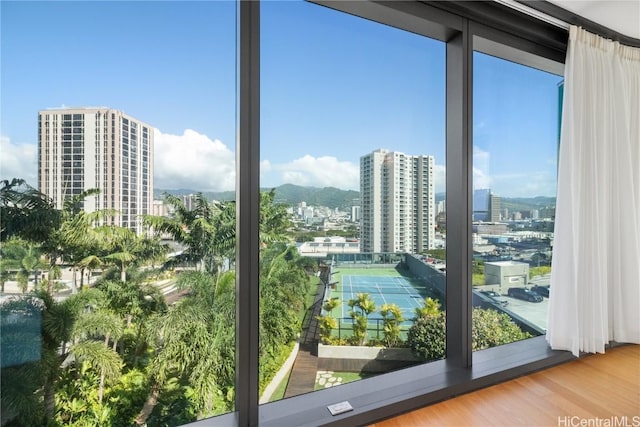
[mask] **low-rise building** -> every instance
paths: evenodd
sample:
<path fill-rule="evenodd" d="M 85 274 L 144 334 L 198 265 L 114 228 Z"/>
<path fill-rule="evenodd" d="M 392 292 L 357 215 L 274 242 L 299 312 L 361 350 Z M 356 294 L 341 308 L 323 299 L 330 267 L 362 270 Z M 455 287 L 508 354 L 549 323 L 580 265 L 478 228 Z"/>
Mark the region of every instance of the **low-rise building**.
<path fill-rule="evenodd" d="M 486 262 L 484 265 L 485 285 L 500 285 L 501 292 L 505 292 L 510 287 L 523 287 L 527 286 L 529 278 L 529 264 L 521 262 L 511 261 L 499 261 L 495 262 Z"/>
<path fill-rule="evenodd" d="M 333 236 L 335 237 L 317 237 L 311 242 L 304 242 L 297 248 L 301 256 L 324 258 L 328 255 L 337 254 L 342 254 L 346 253 L 353 254 L 360 252 L 360 242 L 357 240 L 347 239 L 343 237 Z"/>

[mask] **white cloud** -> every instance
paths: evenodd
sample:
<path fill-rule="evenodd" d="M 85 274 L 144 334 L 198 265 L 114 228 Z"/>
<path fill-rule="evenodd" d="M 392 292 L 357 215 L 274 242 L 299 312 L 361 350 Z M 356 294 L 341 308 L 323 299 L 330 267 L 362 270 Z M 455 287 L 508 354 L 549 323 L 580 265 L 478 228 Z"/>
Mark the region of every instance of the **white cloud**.
<path fill-rule="evenodd" d="M 494 176 L 495 185 L 497 194 L 509 197 L 524 197 L 545 196 L 554 197 L 556 193 L 556 174 L 552 171 L 539 171 L 534 173 L 510 174 L 503 174 Z"/>
<path fill-rule="evenodd" d="M 490 171 L 490 153 L 481 149 L 476 145 L 474 145 L 473 152 L 473 189 L 490 189 L 492 182 Z"/>
<path fill-rule="evenodd" d="M 306 155 L 287 163 L 279 164 L 272 163 L 267 160 L 262 162 L 261 172 L 263 176 L 274 173 L 279 175 L 275 181 L 283 183 L 289 183 L 304 186 L 326 187 L 329 186 L 345 189 L 359 190 L 359 165 L 353 163 L 348 161 L 341 161 L 334 157 L 329 156 L 315 157 Z"/>
<path fill-rule="evenodd" d="M 271 171 L 273 169 L 269 160 L 264 160 L 260 162 L 260 169 L 261 173 L 267 173 Z"/>
<path fill-rule="evenodd" d="M 285 183 L 289 183 L 304 186 L 325 187 L 330 186 L 342 189 L 350 189 L 359 191 L 360 186 L 359 165 L 348 161 L 341 161 L 334 157 L 327 156 L 317 157 L 306 155 L 300 158 L 287 163 L 277 164 L 264 159 L 261 163 L 261 182 L 263 186 L 270 186 L 273 182 L 275 186 Z M 437 192 L 445 192 L 446 170 L 444 165 L 434 164 L 434 181 Z"/>
<path fill-rule="evenodd" d="M 484 170 L 474 167 L 473 170 L 473 186 L 474 190 L 481 189 L 492 189 L 492 177 L 487 174 Z"/>
<path fill-rule="evenodd" d="M 24 179 L 30 186 L 38 188 L 37 175 L 37 144 L 12 144 L 10 138 L 6 136 L 0 136 L 0 179 L 6 179 L 19 178 Z"/>
<path fill-rule="evenodd" d="M 187 128 L 182 135 L 165 134 L 156 129 L 154 136 L 155 147 L 154 152 L 154 188 L 169 189 L 178 189 L 183 188 L 204 191 L 214 191 L 233 190 L 235 186 L 235 154 L 225 144 L 218 140 L 212 140 L 207 136 Z"/>
<path fill-rule="evenodd" d="M 163 133 L 156 129 L 154 136 L 155 140 L 154 158 L 154 187 L 164 189 L 177 189 L 182 188 L 205 191 L 209 190 L 214 191 L 233 190 L 235 186 L 235 153 L 219 140 L 212 140 L 208 136 L 187 128 L 182 135 Z M 345 189 L 359 190 L 359 164 L 348 161 L 343 161 L 331 156 L 314 157 L 310 154 L 286 163 L 274 163 L 266 159 L 260 162 L 261 185 L 265 186 L 289 183 L 305 186 L 325 187 L 329 186 Z M 2 136 L 0 154 L 0 179 L 7 179 L 15 177 L 23 178 L 33 186 L 37 188 L 37 144 L 12 144 L 9 137 Z M 437 192 L 445 191 L 445 165 L 435 165 L 434 178 Z M 474 180 L 476 176 L 474 168 Z"/>
<path fill-rule="evenodd" d="M 527 171 L 532 167 L 525 161 L 520 164 L 514 158 L 514 164 L 504 165 L 498 165 L 501 171 L 508 169 L 515 170 L 516 172 L 491 173 L 491 154 L 474 144 L 473 157 L 473 190 L 487 188 L 499 196 L 508 197 L 554 196 L 556 192 L 556 158 L 550 158 L 533 171 Z"/>

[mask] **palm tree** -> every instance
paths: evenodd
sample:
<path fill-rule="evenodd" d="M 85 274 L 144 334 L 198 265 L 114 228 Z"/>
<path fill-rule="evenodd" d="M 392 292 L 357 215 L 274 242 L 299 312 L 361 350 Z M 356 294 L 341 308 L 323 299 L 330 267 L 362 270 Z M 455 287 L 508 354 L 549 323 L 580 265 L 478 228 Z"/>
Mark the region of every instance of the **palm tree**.
<path fill-rule="evenodd" d="M 62 275 L 62 271 L 60 267 L 56 264 L 54 267 L 50 269 L 47 278 L 51 284 L 55 281 L 61 279 Z M 48 292 L 51 294 L 51 291 Z"/>
<path fill-rule="evenodd" d="M 197 269 L 217 273 L 222 259 L 228 259 L 232 262 L 235 255 L 236 232 L 236 212 L 235 201 L 209 203 L 200 192 L 193 197 L 192 209 L 188 209 L 180 198 L 169 194 L 165 194 L 165 201 L 174 208 L 175 213 L 172 218 L 152 216 L 147 216 L 144 220 L 153 230 L 170 234 L 176 242 L 183 244 L 186 248 L 182 254 L 176 257 L 176 261 L 192 263 Z M 290 241 L 286 233 L 291 224 L 285 205 L 275 203 L 275 188 L 270 191 L 261 193 L 260 206 L 261 215 L 260 224 L 260 244 L 263 249 L 270 243 Z"/>
<path fill-rule="evenodd" d="M 78 224 L 82 221 L 75 221 L 72 223 L 65 223 L 57 235 L 58 246 L 55 250 L 56 258 L 50 257 L 51 269 L 55 266 L 60 258 L 66 264 L 71 266 L 72 272 L 72 293 L 75 294 L 83 285 L 83 277 L 81 273 L 79 286 L 78 287 L 77 273 L 85 268 L 81 266 L 83 260 L 99 251 L 99 243 L 96 239 L 90 224 Z M 80 238 L 70 235 L 76 233 L 80 229 L 85 229 Z"/>
<path fill-rule="evenodd" d="M 38 246 L 30 242 L 16 238 L 14 238 L 4 243 L 0 251 L 1 256 L 0 263 L 0 270 L 4 271 L 17 270 L 16 279 L 23 293 L 27 291 L 29 277 L 33 275 L 35 285 L 37 288 L 38 274 L 38 270 L 44 266 L 41 257 L 40 251 Z"/>
<path fill-rule="evenodd" d="M 213 223 L 215 217 L 219 211 L 219 206 L 208 202 L 200 192 L 193 197 L 193 209 L 188 209 L 180 198 L 169 194 L 165 194 L 165 201 L 174 208 L 175 212 L 172 218 L 153 216 L 146 216 L 143 221 L 156 232 L 162 232 L 170 234 L 175 241 L 185 246 L 184 252 L 174 258 L 178 262 L 186 262 L 191 264 L 198 270 L 205 268 L 209 271 L 212 263 L 210 258 L 213 256 L 215 227 Z"/>
<path fill-rule="evenodd" d="M 43 250 L 48 256 L 51 268 L 58 264 L 59 258 L 73 267 L 72 293 L 77 293 L 76 272 L 80 267 L 81 261 L 90 256 L 98 254 L 102 251 L 102 242 L 94 226 L 114 212 L 110 210 L 104 210 L 88 213 L 83 210 L 84 201 L 89 197 L 99 194 L 101 190 L 95 189 L 90 189 L 78 194 L 65 198 L 62 210 L 60 211 L 61 221 L 60 227 L 52 232 L 43 244 Z"/>
<path fill-rule="evenodd" d="M 267 245 L 274 242 L 286 242 L 291 240 L 287 234 L 288 229 L 292 226 L 289 215 L 286 210 L 286 205 L 273 202 L 275 199 L 275 188 L 267 192 L 261 192 L 260 197 L 260 239 L 262 249 Z"/>
<path fill-rule="evenodd" d="M 216 257 L 213 260 L 217 265 L 215 270 L 211 269 L 210 271 L 217 271 L 217 267 L 221 264 L 223 258 L 229 259 L 231 265 L 235 259 L 236 227 L 236 207 L 235 202 L 217 202 L 218 212 L 213 221 L 214 230 L 213 243 Z"/>
<path fill-rule="evenodd" d="M 81 278 L 80 287 L 83 288 L 84 274 L 85 270 L 89 271 L 88 272 L 88 281 L 90 281 L 92 271 L 93 271 L 101 267 L 103 264 L 102 260 L 96 255 L 89 255 L 81 260 L 78 264 L 79 268 L 80 266 Z"/>
<path fill-rule="evenodd" d="M 47 240 L 52 232 L 59 227 L 61 220 L 60 212 L 55 209 L 52 200 L 29 185 L 22 179 L 14 178 L 10 180 L 0 180 L 0 240 L 4 241 L 13 236 L 20 237 L 36 243 L 41 243 Z"/>
<path fill-rule="evenodd" d="M 159 240 L 136 235 L 133 231 L 127 228 L 116 226 L 104 226 L 96 228 L 96 231 L 102 244 L 103 250 L 103 254 L 102 259 L 106 262 L 117 266 L 120 271 L 120 279 L 123 283 L 127 281 L 127 270 L 132 266 L 141 264 L 150 259 L 152 260 L 157 259 L 166 253 L 166 247 L 160 244 Z"/>
<path fill-rule="evenodd" d="M 91 255 L 99 251 L 100 243 L 94 231 L 94 223 L 99 217 L 98 213 L 93 213 L 89 214 L 83 211 L 79 211 L 76 204 L 69 202 L 65 202 L 65 207 L 62 212 L 63 221 L 59 229 L 54 231 L 49 238 L 42 246 L 48 255 L 51 269 L 62 259 L 66 263 L 72 265 L 73 272 L 72 285 L 72 293 L 77 293 L 76 272 L 80 261 Z"/>
<path fill-rule="evenodd" d="M 283 346 L 293 341 L 301 329 L 301 321 L 298 313 L 304 308 L 304 298 L 309 288 L 310 281 L 296 248 L 282 243 L 272 243 L 261 251 L 260 264 L 260 337 L 261 381 L 267 381 L 271 375 L 269 363 L 281 350 Z"/>
<path fill-rule="evenodd" d="M 426 297 L 424 301 L 424 306 L 415 308 L 416 319 L 419 318 L 429 316 L 436 316 L 440 314 L 440 303 L 436 298 L 435 300 L 430 297 Z"/>
<path fill-rule="evenodd" d="M 161 243 L 159 237 L 143 237 L 139 239 L 136 251 L 140 259 L 150 263 L 152 269 L 155 269 L 156 262 L 162 264 L 167 258 L 168 246 Z"/>
<path fill-rule="evenodd" d="M 180 288 L 189 289 L 191 293 L 180 300 L 163 315 L 157 317 L 153 322 L 154 326 L 150 330 L 155 334 L 156 350 L 151 367 L 154 382 L 148 397 L 136 420 L 139 425 L 144 425 L 157 403 L 159 394 L 169 379 L 176 376 L 187 381 L 194 392 L 193 398 L 199 418 L 230 410 L 233 406 L 235 334 L 235 272 L 226 272 L 215 276 L 199 271 L 181 273 L 178 282 Z"/>
<path fill-rule="evenodd" d="M 150 285 L 142 285 L 131 281 L 127 282 L 105 280 L 96 285 L 96 289 L 100 290 L 104 294 L 106 301 L 106 306 L 120 318 L 124 328 L 130 328 L 134 323 L 136 327 L 134 344 L 135 352 L 135 360 L 143 346 L 142 340 L 145 334 L 145 330 L 150 326 L 148 320 L 155 314 L 163 314 L 166 310 L 166 303 L 163 297 L 157 289 Z M 112 348 L 115 350 L 118 343 L 118 337 L 113 337 L 113 344 Z M 120 355 L 124 357 L 124 348 L 121 346 L 119 351 Z"/>
<path fill-rule="evenodd" d="M 46 347 L 48 356 L 43 353 L 43 359 L 46 363 L 43 392 L 47 418 L 52 420 L 56 412 L 54 395 L 57 383 L 62 377 L 61 372 L 75 366 L 82 366 L 86 363 L 97 375 L 98 404 L 102 404 L 105 381 L 118 378 L 123 364 L 122 359 L 110 346 L 110 341 L 116 342 L 122 335 L 123 331 L 122 323 L 118 317 L 108 309 L 106 296 L 100 290 L 90 289 L 59 302 L 53 301 L 47 292 L 42 291 L 37 295 L 43 299 L 46 308 L 43 312 L 42 328 L 43 332 L 43 343 L 47 343 Z M 76 369 L 77 373 L 85 370 Z"/>
<path fill-rule="evenodd" d="M 350 299 L 348 304 L 351 309 L 349 313 L 353 320 L 353 330 L 354 338 L 358 345 L 364 345 L 367 336 L 368 324 L 368 318 L 369 314 L 375 311 L 375 302 L 368 293 L 357 293 L 355 299 Z"/>
<path fill-rule="evenodd" d="M 43 368 L 43 393 L 46 418 L 53 421 L 55 414 L 55 387 L 61 376 L 62 364 L 69 356 L 70 344 L 74 338 L 75 323 L 88 306 L 98 306 L 103 296 L 93 289 L 79 294 L 72 295 L 67 299 L 57 302 L 45 291 L 39 291 L 36 295 L 45 303 L 42 315 L 42 330 L 43 352 L 41 364 Z"/>
<path fill-rule="evenodd" d="M 104 248 L 107 254 L 103 257 L 105 261 L 116 265 L 120 271 L 120 280 L 126 283 L 126 269 L 137 260 L 136 251 L 136 247 L 138 243 L 137 237 L 133 231 L 127 228 L 115 226 L 100 227 L 100 233 L 102 236 Z"/>
<path fill-rule="evenodd" d="M 392 347 L 398 343 L 400 339 L 400 325 L 404 320 L 401 309 L 395 304 L 390 304 L 384 303 L 379 311 L 383 318 L 383 332 L 387 346 Z"/>
<path fill-rule="evenodd" d="M 71 346 L 70 351 L 77 363 L 88 362 L 93 369 L 99 371 L 98 404 L 102 405 L 105 379 L 118 379 L 123 364 L 122 360 L 116 351 L 109 347 L 110 338 L 116 341 L 123 335 L 123 329 L 121 321 L 115 314 L 103 309 L 99 309 L 82 314 L 74 326 L 72 338 L 76 343 Z"/>
<path fill-rule="evenodd" d="M 1 264 L 1 258 L 0 261 L 0 292 L 3 293 L 5 292 L 5 285 L 6 281 L 8 281 L 10 277 L 10 274 L 8 270 L 4 268 Z"/>
<path fill-rule="evenodd" d="M 187 210 L 181 200 L 173 196 L 165 196 L 176 212 L 173 218 L 146 217 L 145 221 L 157 231 L 167 232 L 186 247 L 182 259 L 188 260 L 198 267 L 197 271 L 181 273 L 178 280 L 178 287 L 189 290 L 189 294 L 182 298 L 163 315 L 157 317 L 149 330 L 155 333 L 155 354 L 151 368 L 153 384 L 147 399 L 136 420 L 136 424 L 144 424 L 151 414 L 165 385 L 176 376 L 190 385 L 198 418 L 229 410 L 233 408 L 235 352 L 235 294 L 234 289 L 235 273 L 219 271 L 219 260 L 225 258 L 232 259 L 235 248 L 235 202 L 210 203 L 199 196 L 192 211 Z M 308 277 L 295 247 L 287 247 L 285 232 L 288 225 L 288 216 L 283 206 L 273 204 L 274 191 L 261 197 L 261 281 L 261 299 L 260 350 L 262 359 L 271 360 L 281 349 L 282 344 L 290 342 L 300 330 L 297 311 L 303 304 L 303 297 L 308 286 Z"/>

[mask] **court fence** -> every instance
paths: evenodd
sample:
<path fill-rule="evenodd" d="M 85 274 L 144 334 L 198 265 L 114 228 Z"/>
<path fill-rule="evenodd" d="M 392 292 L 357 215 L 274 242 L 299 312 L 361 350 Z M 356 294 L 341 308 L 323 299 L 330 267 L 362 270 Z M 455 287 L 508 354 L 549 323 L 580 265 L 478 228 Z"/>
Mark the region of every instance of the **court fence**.
<path fill-rule="evenodd" d="M 353 326 L 354 320 L 350 317 L 346 318 L 337 318 L 338 327 L 332 330 L 332 336 L 335 338 L 349 340 L 353 335 Z M 367 340 L 373 340 L 380 341 L 384 339 L 384 319 L 380 318 L 368 318 L 367 336 Z M 402 340 L 406 340 L 408 331 L 413 324 L 413 320 L 406 320 L 400 323 L 400 337 Z"/>

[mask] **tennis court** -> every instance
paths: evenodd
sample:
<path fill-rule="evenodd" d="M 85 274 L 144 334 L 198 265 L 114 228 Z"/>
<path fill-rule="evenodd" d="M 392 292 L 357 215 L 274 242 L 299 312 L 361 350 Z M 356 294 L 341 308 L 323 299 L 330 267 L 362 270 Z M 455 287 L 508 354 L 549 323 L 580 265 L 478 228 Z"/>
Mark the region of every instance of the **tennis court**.
<path fill-rule="evenodd" d="M 358 293 L 368 293 L 376 304 L 376 311 L 369 315 L 370 320 L 382 318 L 379 311 L 383 304 L 396 304 L 402 311 L 405 322 L 415 317 L 415 308 L 423 306 L 425 297 L 429 296 L 428 289 L 422 284 L 402 276 L 389 276 L 342 274 L 340 280 L 339 297 L 341 301 L 341 318 L 349 318 L 349 310 L 348 301 L 355 298 Z"/>

